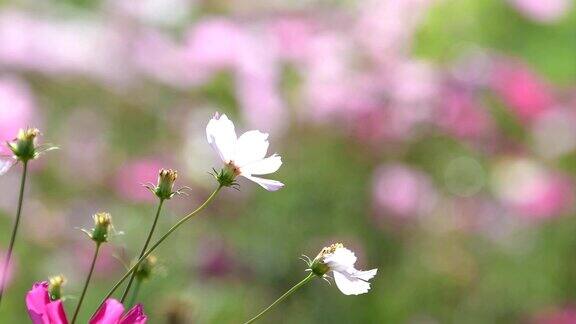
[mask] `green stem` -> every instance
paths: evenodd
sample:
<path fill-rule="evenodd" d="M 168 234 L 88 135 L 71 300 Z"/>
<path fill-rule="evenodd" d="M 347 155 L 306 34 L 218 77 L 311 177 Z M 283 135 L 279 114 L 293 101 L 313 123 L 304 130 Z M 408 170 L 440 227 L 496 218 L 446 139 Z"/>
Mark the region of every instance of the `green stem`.
<path fill-rule="evenodd" d="M 118 288 L 130 275 L 140 264 L 143 260 L 147 257 L 173 232 L 188 220 L 194 216 L 199 212 L 205 208 L 214 198 L 221 189 L 223 187 L 220 185 L 207 199 L 206 201 L 195 210 L 185 216 L 168 230 L 164 235 L 160 237 L 128 271 L 125 274 L 111 289 L 108 293 L 102 300 L 99 304 L 94 313 L 95 314 L 109 297 L 113 296 L 112 295 Z"/>
<path fill-rule="evenodd" d="M 276 305 L 292 294 L 294 292 L 301 287 L 311 280 L 315 275 L 313 272 L 309 272 L 311 273 L 305 278 L 290 289 L 265 309 L 262 311 L 257 315 L 248 321 L 243 324 L 246 324 L 253 323 Z"/>
<path fill-rule="evenodd" d="M 95 251 L 90 268 L 89 272 L 84 285 L 79 301 L 77 305 L 72 319 L 71 324 L 75 323 L 85 296 L 90 281 L 95 267 L 96 262 L 99 252 L 101 244 L 100 243 L 96 243 L 96 247 Z"/>
<path fill-rule="evenodd" d="M 156 227 L 159 217 L 164 201 L 164 199 L 160 199 L 159 203 L 153 223 L 148 235 L 148 236 L 142 249 L 138 257 L 138 259 L 142 258 L 147 249 L 152 237 Z M 123 294 L 121 300 L 122 304 L 125 300 L 127 296 L 133 282 L 135 278 L 137 271 L 134 271 L 132 274 Z"/>
<path fill-rule="evenodd" d="M 137 279 L 128 304 L 127 304 L 125 308 L 127 309 L 131 309 L 135 302 L 141 286 L 142 282 L 142 280 L 141 279 Z"/>
<path fill-rule="evenodd" d="M 5 263 L 4 261 L 3 269 L 1 273 L 2 277 L 0 284 L 0 304 L 1 306 L 2 297 L 4 292 L 4 288 L 11 258 L 20 221 L 23 203 L 23 199 L 25 188 L 26 176 L 27 178 L 28 161 L 23 161 L 23 171 L 21 179 L 19 195 L 17 211 L 16 217 L 7 253 Z"/>

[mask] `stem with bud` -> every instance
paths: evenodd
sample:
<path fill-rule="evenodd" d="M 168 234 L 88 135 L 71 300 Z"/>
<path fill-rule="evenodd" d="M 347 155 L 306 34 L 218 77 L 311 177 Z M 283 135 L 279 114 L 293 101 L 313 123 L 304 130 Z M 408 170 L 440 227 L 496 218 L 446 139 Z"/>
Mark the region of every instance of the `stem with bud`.
<path fill-rule="evenodd" d="M 16 217 L 6 257 L 3 267 L 3 271 L 1 272 L 2 278 L 0 282 L 0 306 L 1 304 L 2 298 L 8 270 L 18 229 L 20 221 L 23 203 L 23 198 L 25 187 L 26 178 L 27 176 L 28 162 L 26 159 L 23 163 L 23 171 L 21 179 L 19 195 L 17 211 Z"/>
<path fill-rule="evenodd" d="M 135 271 L 141 263 L 144 260 L 167 238 L 177 229 L 183 224 L 205 208 L 215 197 L 220 190 L 224 187 L 220 184 L 205 201 L 195 210 L 185 216 L 179 221 L 174 225 L 147 250 L 144 254 L 125 274 L 111 289 L 108 293 L 102 300 L 97 307 L 94 313 L 95 314 L 105 302 L 131 274 L 131 273 Z"/>
<path fill-rule="evenodd" d="M 293 293 L 298 289 L 310 281 L 316 275 L 312 272 L 310 272 L 308 276 L 291 288 L 270 305 L 254 317 L 246 322 L 244 323 L 247 324 L 252 323 L 259 319 L 261 317 L 271 309 Z"/>
<path fill-rule="evenodd" d="M 143 247 L 139 255 L 138 259 L 141 259 L 144 255 L 147 249 L 152 237 L 156 227 L 159 217 L 164 201 L 164 199 L 160 198 L 159 203 L 153 223 L 147 238 Z M 122 304 L 125 300 L 131 287 L 136 275 L 136 271 L 133 271 L 129 281 L 126 287 L 121 299 Z M 136 291 L 132 298 L 136 298 L 135 297 Z"/>
<path fill-rule="evenodd" d="M 101 243 L 97 242 L 95 251 L 90 268 L 89 272 L 84 285 L 79 301 L 77 305 L 72 319 L 71 324 L 75 323 L 85 296 L 87 289 L 93 273 L 95 266 L 96 261 L 98 256 L 101 244 Z"/>

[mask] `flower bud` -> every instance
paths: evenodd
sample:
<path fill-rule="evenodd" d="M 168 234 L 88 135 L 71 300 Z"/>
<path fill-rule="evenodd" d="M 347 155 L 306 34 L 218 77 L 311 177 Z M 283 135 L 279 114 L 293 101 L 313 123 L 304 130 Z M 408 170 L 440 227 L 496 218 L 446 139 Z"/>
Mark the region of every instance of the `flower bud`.
<path fill-rule="evenodd" d="M 101 212 L 94 215 L 93 217 L 95 225 L 90 235 L 91 239 L 99 244 L 102 243 L 107 242 L 108 240 L 109 233 L 112 227 L 111 219 L 111 215 L 109 213 L 105 213 Z"/>
<path fill-rule="evenodd" d="M 40 131 L 35 128 L 28 128 L 26 129 L 21 129 L 17 136 L 14 140 L 7 143 L 16 158 L 24 162 L 36 158 L 38 154 L 37 150 L 36 141 L 37 137 L 40 135 Z"/>
<path fill-rule="evenodd" d="M 150 278 L 154 269 L 154 268 L 157 264 L 157 257 L 153 255 L 149 255 L 148 257 L 141 262 L 137 270 L 136 271 L 136 276 L 137 280 L 142 281 Z"/>
<path fill-rule="evenodd" d="M 66 280 L 64 276 L 62 275 L 58 275 L 49 278 L 49 283 L 48 290 L 50 298 L 52 301 L 60 299 L 62 295 L 61 290 L 62 286 L 66 284 Z"/>
<path fill-rule="evenodd" d="M 231 162 L 230 162 L 219 172 L 214 173 L 217 180 L 222 187 L 231 187 L 236 185 L 235 179 L 239 174 L 240 176 L 240 169 Z"/>
<path fill-rule="evenodd" d="M 160 169 L 159 173 L 157 186 L 153 190 L 156 196 L 161 199 L 170 199 L 175 193 L 173 190 L 174 184 L 177 178 L 178 173 L 174 170 L 170 169 Z"/>
<path fill-rule="evenodd" d="M 328 265 L 324 263 L 324 258 L 326 255 L 334 253 L 338 248 L 344 248 L 343 244 L 339 243 L 330 245 L 329 247 L 324 247 L 314 260 L 311 262 L 310 268 L 313 273 L 320 277 L 324 276 L 327 272 L 331 270 Z"/>

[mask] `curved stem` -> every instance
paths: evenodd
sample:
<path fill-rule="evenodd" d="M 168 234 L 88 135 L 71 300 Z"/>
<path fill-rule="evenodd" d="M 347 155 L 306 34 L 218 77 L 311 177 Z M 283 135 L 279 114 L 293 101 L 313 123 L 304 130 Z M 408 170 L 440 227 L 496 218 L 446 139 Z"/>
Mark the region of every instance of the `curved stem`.
<path fill-rule="evenodd" d="M 248 321 L 243 324 L 246 324 L 253 323 L 276 305 L 292 294 L 294 292 L 312 279 L 315 275 L 313 272 L 310 272 L 308 276 L 294 286 L 285 293 L 265 309 Z"/>
<path fill-rule="evenodd" d="M 23 197 L 25 189 L 25 185 L 27 174 L 28 165 L 28 161 L 23 161 L 23 171 L 21 179 L 19 195 L 17 211 L 16 217 L 6 257 L 1 274 L 2 278 L 0 282 L 0 306 L 1 304 L 2 298 L 8 270 L 18 229 L 20 221 L 23 203 Z"/>
<path fill-rule="evenodd" d="M 133 289 L 132 294 L 128 303 L 125 308 L 127 309 L 131 309 L 135 302 L 141 286 L 142 282 L 142 280 L 141 279 L 137 279 Z"/>
<path fill-rule="evenodd" d="M 142 258 L 147 249 L 154 232 L 158 221 L 159 217 L 164 201 L 164 199 L 160 199 L 159 203 L 153 223 L 148 235 L 148 236 L 142 249 L 138 257 L 138 259 Z M 132 274 L 123 294 L 121 300 L 122 304 L 125 300 L 127 296 L 133 282 L 135 278 L 136 274 L 137 271 L 133 271 Z"/>
<path fill-rule="evenodd" d="M 220 185 L 207 199 L 206 201 L 195 210 L 185 216 L 168 230 L 165 234 L 161 236 L 127 272 L 125 274 L 111 289 L 108 293 L 102 300 L 97 307 L 96 312 L 104 303 L 118 288 L 130 275 L 140 264 L 143 260 L 147 257 L 173 232 L 188 220 L 194 216 L 199 212 L 205 208 L 214 198 L 221 189 L 223 187 Z"/>
<path fill-rule="evenodd" d="M 89 272 L 84 285 L 79 301 L 77 305 L 72 319 L 71 324 L 74 324 L 78 315 L 88 287 L 90 281 L 94 270 L 96 261 L 99 253 L 101 243 L 97 243 L 95 251 L 90 268 Z"/>

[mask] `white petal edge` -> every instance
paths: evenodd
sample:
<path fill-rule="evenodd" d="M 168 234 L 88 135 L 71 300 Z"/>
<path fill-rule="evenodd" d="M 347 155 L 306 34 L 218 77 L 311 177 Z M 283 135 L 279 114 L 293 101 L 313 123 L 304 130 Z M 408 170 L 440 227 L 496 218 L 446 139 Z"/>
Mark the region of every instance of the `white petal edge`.
<path fill-rule="evenodd" d="M 234 157 L 237 140 L 234 124 L 228 118 L 224 113 L 221 117 L 217 112 L 206 126 L 206 134 L 208 143 L 215 149 L 224 163 L 229 163 Z"/>
<path fill-rule="evenodd" d="M 372 270 L 362 271 L 359 270 L 354 273 L 353 276 L 362 280 L 367 281 L 373 278 L 377 273 L 377 269 L 370 269 Z"/>
<path fill-rule="evenodd" d="M 9 157 L 0 157 L 0 175 L 2 175 L 6 173 L 16 162 L 17 161 L 13 158 Z"/>
<path fill-rule="evenodd" d="M 257 130 L 252 130 L 246 132 L 239 137 L 236 145 L 234 157 L 234 162 L 237 166 L 242 167 L 245 165 L 264 159 L 268 150 L 269 144 L 268 140 L 269 134 L 261 132 Z"/>
<path fill-rule="evenodd" d="M 357 258 L 354 253 L 350 250 L 346 248 L 342 247 L 337 249 L 332 253 L 325 256 L 324 262 L 333 270 L 343 270 L 348 268 L 352 268 L 357 260 Z"/>
<path fill-rule="evenodd" d="M 345 295 L 358 295 L 363 294 L 368 292 L 370 288 L 370 283 L 354 277 L 346 275 L 336 271 L 333 272 L 335 282 L 339 290 Z"/>
<path fill-rule="evenodd" d="M 281 157 L 275 154 L 267 158 L 254 162 L 253 162 L 241 167 L 240 169 L 243 174 L 252 175 L 263 175 L 273 173 L 277 171 L 281 167 L 282 163 Z"/>
<path fill-rule="evenodd" d="M 269 191 L 276 191 L 284 187 L 284 184 L 278 181 L 274 180 L 266 179 L 258 177 L 255 177 L 247 175 L 241 175 L 248 179 L 254 182 L 255 182 L 265 189 Z"/>

